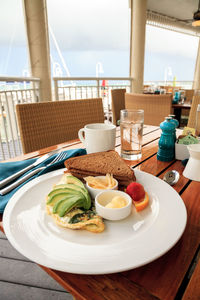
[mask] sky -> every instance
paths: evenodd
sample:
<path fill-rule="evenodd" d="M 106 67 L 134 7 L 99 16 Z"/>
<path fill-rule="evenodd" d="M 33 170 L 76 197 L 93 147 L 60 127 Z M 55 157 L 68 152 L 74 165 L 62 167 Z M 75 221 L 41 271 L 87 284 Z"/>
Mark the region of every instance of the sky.
<path fill-rule="evenodd" d="M 147 26 L 146 31 L 146 44 L 145 67 L 145 80 L 150 80 L 147 78 L 151 77 L 150 81 L 151 80 L 157 80 L 157 74 L 164 80 L 167 69 L 171 69 L 172 74 L 171 78 L 176 77 L 177 80 L 193 80 L 193 76 L 194 72 L 197 53 L 198 47 L 198 38 L 193 36 L 187 35 L 180 33 L 151 26 Z"/>
<path fill-rule="evenodd" d="M 129 63 L 130 11 L 128 5 L 128 0 L 47 0 L 48 20 L 50 27 L 50 42 L 52 69 L 52 74 L 56 69 L 57 75 L 65 76 L 68 74 L 72 76 L 97 76 L 97 64 L 101 63 L 101 69 L 102 73 L 98 72 L 98 76 L 129 76 Z M 144 80 L 164 80 L 167 70 L 171 70 L 171 77 L 176 76 L 177 80 L 193 80 L 193 76 L 198 44 L 197 38 L 150 26 L 147 26 L 146 33 L 146 43 Z M 28 66 L 28 59 L 26 35 L 23 13 L 22 0 L 0 0 L 0 29 L 4 28 L 0 32 L 0 75 L 21 76 L 27 74 Z M 59 56 L 58 47 L 63 57 Z M 61 63 L 63 58 L 65 64 Z"/>

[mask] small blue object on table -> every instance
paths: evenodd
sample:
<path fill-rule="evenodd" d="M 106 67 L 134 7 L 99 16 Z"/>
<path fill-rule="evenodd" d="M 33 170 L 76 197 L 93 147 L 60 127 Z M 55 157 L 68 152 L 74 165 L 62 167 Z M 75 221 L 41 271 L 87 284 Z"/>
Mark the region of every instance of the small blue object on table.
<path fill-rule="evenodd" d="M 35 168 L 38 168 L 44 166 L 47 166 L 47 167 L 46 168 L 30 178 L 19 186 L 11 191 L 7 194 L 3 195 L 4 196 L 0 195 L 0 213 L 3 213 L 4 209 L 5 209 L 6 205 L 10 199 L 15 193 L 20 188 L 29 181 L 39 176 L 52 171 L 65 167 L 64 165 L 64 161 L 69 158 L 71 157 L 78 156 L 86 154 L 86 150 L 84 149 L 72 149 L 74 150 L 70 150 L 62 151 L 66 153 L 67 153 L 67 157 L 63 160 L 56 162 L 50 166 L 47 165 L 58 155 L 58 153 L 51 156 L 46 160 L 40 164 Z M 0 163 L 0 180 L 2 180 L 22 169 L 32 164 L 36 161 L 37 158 L 32 158 L 34 159 L 30 159 L 21 161 Z M 28 173 L 26 173 L 21 176 L 22 178 L 23 176 Z M 31 172 L 32 170 L 28 171 Z"/>

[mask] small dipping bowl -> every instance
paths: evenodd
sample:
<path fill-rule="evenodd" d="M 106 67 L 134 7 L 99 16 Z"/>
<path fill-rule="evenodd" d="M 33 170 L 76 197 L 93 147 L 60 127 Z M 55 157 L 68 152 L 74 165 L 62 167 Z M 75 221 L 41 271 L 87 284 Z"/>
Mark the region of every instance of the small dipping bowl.
<path fill-rule="evenodd" d="M 97 214 L 101 216 L 105 219 L 114 221 L 119 220 L 121 220 L 127 217 L 131 213 L 132 207 L 132 200 L 130 196 L 126 193 L 121 191 L 115 190 L 105 190 L 107 191 L 103 191 L 96 196 L 95 201 L 95 206 Z M 108 203 L 112 201 L 112 199 L 117 196 L 121 196 L 126 200 L 127 204 L 127 205 L 121 208 L 111 208 L 105 207 Z"/>
<path fill-rule="evenodd" d="M 115 184 L 112 188 L 106 189 L 96 189 L 92 187 L 86 182 L 86 187 L 93 199 L 95 199 L 96 196 L 103 191 L 114 190 L 118 190 L 118 182 L 117 180 L 113 178 L 115 183 Z M 103 179 L 107 177 L 105 176 L 97 176 L 94 178 L 98 178 Z"/>

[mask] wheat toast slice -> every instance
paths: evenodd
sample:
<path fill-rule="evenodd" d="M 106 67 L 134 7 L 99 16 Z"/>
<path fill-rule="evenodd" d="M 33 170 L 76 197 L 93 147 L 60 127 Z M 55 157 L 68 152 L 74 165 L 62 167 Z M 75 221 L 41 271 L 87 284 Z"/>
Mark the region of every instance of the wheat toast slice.
<path fill-rule="evenodd" d="M 131 182 L 136 180 L 134 172 L 124 161 L 115 150 L 111 150 L 109 151 L 101 152 L 89 154 L 83 156 L 75 157 L 69 159 L 65 161 L 65 165 L 69 172 L 73 175 L 81 179 L 87 176 L 97 176 L 106 175 L 107 173 L 112 174 L 114 178 L 118 181 L 120 185 L 127 185 Z"/>

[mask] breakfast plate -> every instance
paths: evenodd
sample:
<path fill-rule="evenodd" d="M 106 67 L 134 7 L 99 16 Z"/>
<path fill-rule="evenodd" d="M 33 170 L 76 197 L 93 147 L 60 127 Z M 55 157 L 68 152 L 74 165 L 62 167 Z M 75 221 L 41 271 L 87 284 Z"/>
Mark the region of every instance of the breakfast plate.
<path fill-rule="evenodd" d="M 149 195 L 150 201 L 149 206 L 138 214 L 133 207 L 131 215 L 125 219 L 120 221 L 105 221 L 106 228 L 104 232 L 95 234 L 84 230 L 72 230 L 59 227 L 55 224 L 50 216 L 46 214 L 45 207 L 45 198 L 55 183 L 59 181 L 65 169 L 61 169 L 56 171 L 46 174 L 32 180 L 15 193 L 7 205 L 3 217 L 4 230 L 9 241 L 20 253 L 35 262 L 44 266 L 57 270 L 80 274 L 103 274 L 123 271 L 135 268 L 146 264 L 156 259 L 164 254 L 175 245 L 181 236 L 185 228 L 187 219 L 187 215 L 185 206 L 179 194 L 170 186 L 162 180 L 150 174 L 137 170 L 134 171 L 138 182 L 142 184 Z"/>

